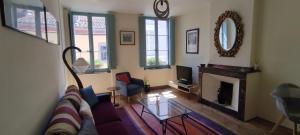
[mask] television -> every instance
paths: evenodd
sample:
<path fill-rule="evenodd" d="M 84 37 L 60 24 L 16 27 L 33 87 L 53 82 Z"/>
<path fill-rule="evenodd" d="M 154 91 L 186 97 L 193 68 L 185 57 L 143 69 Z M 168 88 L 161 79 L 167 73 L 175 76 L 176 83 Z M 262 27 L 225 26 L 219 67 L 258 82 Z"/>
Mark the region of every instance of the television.
<path fill-rule="evenodd" d="M 192 79 L 192 69 L 191 67 L 181 66 L 177 65 L 176 67 L 177 77 L 177 81 L 178 79 L 179 83 L 182 83 L 188 85 L 192 84 L 193 80 Z"/>

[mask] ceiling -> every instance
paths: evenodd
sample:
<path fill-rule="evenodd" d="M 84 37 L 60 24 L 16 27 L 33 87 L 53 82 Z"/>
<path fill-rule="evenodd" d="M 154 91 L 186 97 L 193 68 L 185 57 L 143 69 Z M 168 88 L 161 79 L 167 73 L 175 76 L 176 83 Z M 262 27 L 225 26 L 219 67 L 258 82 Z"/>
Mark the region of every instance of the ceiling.
<path fill-rule="evenodd" d="M 154 16 L 153 10 L 153 6 L 154 0 L 61 0 L 62 4 L 66 7 L 74 11 L 88 12 L 99 13 L 106 13 L 109 11 L 122 13 L 143 14 L 149 16 Z M 187 13 L 198 11 L 203 7 L 209 6 L 209 2 L 213 0 L 168 0 L 170 4 L 170 16 L 176 16 L 183 15 Z"/>

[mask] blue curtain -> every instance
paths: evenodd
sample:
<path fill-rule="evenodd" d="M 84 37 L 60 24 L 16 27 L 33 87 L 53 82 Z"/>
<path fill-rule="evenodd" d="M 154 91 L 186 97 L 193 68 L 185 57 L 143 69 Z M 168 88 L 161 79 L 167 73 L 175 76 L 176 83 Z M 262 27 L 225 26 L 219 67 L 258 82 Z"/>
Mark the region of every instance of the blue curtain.
<path fill-rule="evenodd" d="M 115 19 L 114 15 L 110 14 L 107 14 L 106 20 L 107 30 L 107 42 L 108 46 L 107 46 L 108 51 L 107 53 L 109 61 L 108 63 L 108 67 L 111 69 L 116 69 L 117 64 L 116 59 L 116 44 L 115 39 L 116 39 L 115 35 L 116 37 L 115 30 Z"/>
<path fill-rule="evenodd" d="M 169 21 L 169 59 L 170 65 L 175 65 L 175 20 L 174 18 L 170 18 Z"/>
<path fill-rule="evenodd" d="M 140 67 L 145 67 L 146 63 L 146 37 L 145 33 L 146 35 L 145 22 L 145 18 L 144 16 L 140 16 L 139 19 L 139 54 L 140 58 L 139 56 Z"/>

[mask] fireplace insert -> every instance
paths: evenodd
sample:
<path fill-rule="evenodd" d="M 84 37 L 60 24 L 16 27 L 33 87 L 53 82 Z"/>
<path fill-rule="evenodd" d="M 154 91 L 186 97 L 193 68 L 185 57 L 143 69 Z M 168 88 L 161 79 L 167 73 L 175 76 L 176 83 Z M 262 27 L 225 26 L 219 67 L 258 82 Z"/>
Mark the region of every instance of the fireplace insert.
<path fill-rule="evenodd" d="M 220 87 L 218 91 L 218 103 L 220 104 L 227 105 L 231 105 L 232 101 L 233 88 L 233 84 L 221 81 Z"/>

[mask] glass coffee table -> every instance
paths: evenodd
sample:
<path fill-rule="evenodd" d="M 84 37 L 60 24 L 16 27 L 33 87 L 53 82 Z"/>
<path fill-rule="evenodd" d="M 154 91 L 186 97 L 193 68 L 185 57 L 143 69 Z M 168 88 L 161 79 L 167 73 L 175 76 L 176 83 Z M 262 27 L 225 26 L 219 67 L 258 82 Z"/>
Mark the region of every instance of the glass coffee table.
<path fill-rule="evenodd" d="M 148 113 L 152 115 L 160 122 L 162 126 L 162 130 L 164 135 L 166 134 L 166 130 L 168 122 L 169 121 L 179 125 L 183 126 L 186 135 L 187 135 L 186 127 L 185 126 L 184 121 L 184 117 L 188 118 L 188 113 L 192 112 L 190 109 L 184 106 L 176 101 L 172 99 L 167 98 L 163 96 L 155 96 L 151 97 L 145 97 L 137 101 L 144 107 L 142 107 L 141 118 L 143 114 L 144 113 Z M 176 122 L 171 120 L 172 118 L 176 118 L 174 117 L 181 117 L 181 123 Z"/>

